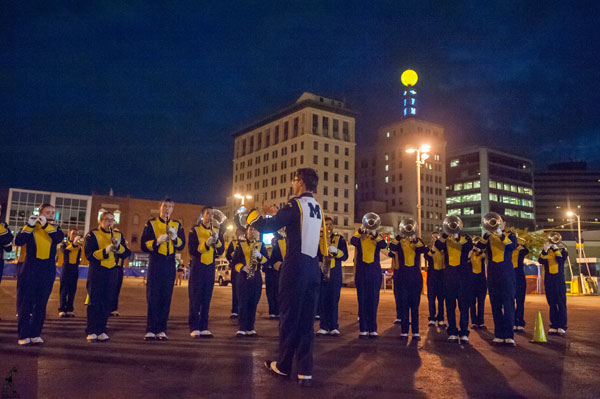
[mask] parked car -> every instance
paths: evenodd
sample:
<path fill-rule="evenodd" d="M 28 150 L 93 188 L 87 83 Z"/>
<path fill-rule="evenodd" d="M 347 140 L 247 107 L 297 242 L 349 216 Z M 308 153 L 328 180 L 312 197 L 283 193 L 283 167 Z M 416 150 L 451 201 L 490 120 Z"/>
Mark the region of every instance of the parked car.
<path fill-rule="evenodd" d="M 231 281 L 231 272 L 229 268 L 229 262 L 225 259 L 217 259 L 215 262 L 215 282 L 218 282 L 220 286 L 227 286 Z"/>

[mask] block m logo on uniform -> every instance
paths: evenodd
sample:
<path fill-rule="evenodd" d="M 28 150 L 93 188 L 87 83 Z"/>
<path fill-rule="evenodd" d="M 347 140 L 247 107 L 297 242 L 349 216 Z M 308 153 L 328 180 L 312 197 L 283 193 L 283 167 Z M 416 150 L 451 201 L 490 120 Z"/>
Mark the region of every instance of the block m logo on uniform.
<path fill-rule="evenodd" d="M 321 213 L 320 206 L 317 204 L 313 204 L 309 202 L 308 204 L 310 212 L 309 215 L 309 217 L 314 218 L 321 219 Z"/>

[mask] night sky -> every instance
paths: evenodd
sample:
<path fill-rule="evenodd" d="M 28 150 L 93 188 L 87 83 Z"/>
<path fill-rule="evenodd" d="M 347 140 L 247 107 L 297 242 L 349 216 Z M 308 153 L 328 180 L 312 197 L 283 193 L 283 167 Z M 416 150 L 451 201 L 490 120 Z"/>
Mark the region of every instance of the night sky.
<path fill-rule="evenodd" d="M 479 2 L 418 2 L 380 1 L 225 2 L 197 0 L 159 3 L 150 1 L 104 2 L 70 1 L 44 2 L 42 7 L 32 7 L 23 2 L 4 2 L 0 10 L 0 165 L 2 186 L 88 194 L 94 192 L 106 194 L 112 186 L 115 194 L 157 199 L 169 194 L 178 202 L 223 204 L 231 189 L 233 132 L 280 108 L 290 105 L 305 91 L 346 100 L 357 113 L 357 139 L 360 146 L 380 125 L 400 119 L 401 99 L 400 72 L 409 67 L 420 73 L 418 117 L 444 125 L 451 145 L 488 145 L 533 157 L 538 169 L 551 161 L 588 160 L 591 167 L 600 167 L 600 49 L 597 33 L 599 10 L 598 2 L 501 2 L 497 5 L 483 5 Z"/>

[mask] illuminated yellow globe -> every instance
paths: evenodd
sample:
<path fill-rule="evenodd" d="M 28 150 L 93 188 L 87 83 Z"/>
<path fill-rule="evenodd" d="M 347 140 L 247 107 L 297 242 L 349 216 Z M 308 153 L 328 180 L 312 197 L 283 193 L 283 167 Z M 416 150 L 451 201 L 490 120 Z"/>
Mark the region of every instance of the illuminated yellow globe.
<path fill-rule="evenodd" d="M 401 76 L 401 81 L 403 85 L 408 86 L 413 86 L 417 83 L 418 79 L 418 75 L 417 74 L 414 70 L 408 69 L 403 72 Z"/>

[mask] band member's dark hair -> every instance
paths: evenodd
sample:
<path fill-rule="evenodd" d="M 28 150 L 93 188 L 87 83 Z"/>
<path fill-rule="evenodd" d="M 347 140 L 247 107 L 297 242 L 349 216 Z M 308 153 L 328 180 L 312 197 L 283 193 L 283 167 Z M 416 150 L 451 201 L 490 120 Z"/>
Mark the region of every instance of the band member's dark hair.
<path fill-rule="evenodd" d="M 204 211 L 212 210 L 215 208 L 212 206 L 206 206 L 202 208 L 201 214 L 203 214 L 206 212 Z"/>
<path fill-rule="evenodd" d="M 299 168 L 296 172 L 296 176 L 303 182 L 307 190 L 311 192 L 316 192 L 318 181 L 318 174 L 314 169 L 310 168 Z"/>
<path fill-rule="evenodd" d="M 333 222 L 333 221 L 332 217 L 328 216 L 325 217 L 325 222 L 329 221 Z"/>
<path fill-rule="evenodd" d="M 42 203 L 39 207 L 39 209 L 38 207 L 40 214 L 45 208 L 50 207 L 55 208 L 54 205 L 53 205 L 49 203 Z"/>
<path fill-rule="evenodd" d="M 166 197 L 161 201 L 161 205 L 163 203 L 172 203 L 174 204 L 173 198 L 172 200 L 170 197 Z"/>

